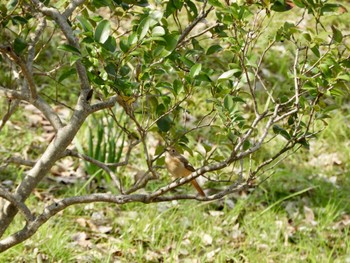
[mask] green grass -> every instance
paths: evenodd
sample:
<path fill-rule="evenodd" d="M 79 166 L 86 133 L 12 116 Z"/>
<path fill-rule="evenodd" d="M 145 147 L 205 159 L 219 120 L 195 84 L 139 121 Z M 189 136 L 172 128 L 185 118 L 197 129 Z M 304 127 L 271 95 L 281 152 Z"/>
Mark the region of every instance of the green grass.
<path fill-rule="evenodd" d="M 72 260 L 79 262 L 108 262 L 119 259 L 123 262 L 175 262 L 193 259 L 198 259 L 202 262 L 305 262 L 331 262 L 335 261 L 342 262 L 350 251 L 350 245 L 348 240 L 349 227 L 338 224 L 350 208 L 346 203 L 349 190 L 345 185 L 337 187 L 318 178 L 303 180 L 305 174 L 294 175 L 283 170 L 246 198 L 240 197 L 233 208 L 214 202 L 207 204 L 189 201 L 145 205 L 139 204 L 132 204 L 119 207 L 101 204 L 71 207 L 42 227 L 31 239 L 0 255 L 0 261 L 30 262 L 40 255 L 52 262 L 67 262 Z M 87 234 L 87 240 L 83 240 L 81 244 L 74 242 L 73 236 L 81 232 Z M 92 225 L 112 227 L 108 233 L 99 232 Z M 78 223 L 79 219 L 91 222 L 83 226 Z M 312 212 L 313 216 L 307 215 L 307 208 Z"/>

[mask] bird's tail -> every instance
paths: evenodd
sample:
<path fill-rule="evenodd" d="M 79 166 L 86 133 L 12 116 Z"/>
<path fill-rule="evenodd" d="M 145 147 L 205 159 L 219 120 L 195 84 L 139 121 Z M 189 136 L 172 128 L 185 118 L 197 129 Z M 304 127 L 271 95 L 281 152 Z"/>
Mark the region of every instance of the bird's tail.
<path fill-rule="evenodd" d="M 195 179 L 191 181 L 192 184 L 196 189 L 200 195 L 204 197 L 206 196 L 204 192 L 200 186 Z"/>

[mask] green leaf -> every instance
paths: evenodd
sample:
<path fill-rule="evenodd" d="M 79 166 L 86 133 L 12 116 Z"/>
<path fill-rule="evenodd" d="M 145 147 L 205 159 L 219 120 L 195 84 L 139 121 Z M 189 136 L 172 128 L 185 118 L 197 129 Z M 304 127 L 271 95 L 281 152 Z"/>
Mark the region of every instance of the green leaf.
<path fill-rule="evenodd" d="M 128 39 L 124 38 L 121 38 L 121 39 L 119 43 L 120 49 L 125 53 L 127 53 L 130 47 Z"/>
<path fill-rule="evenodd" d="M 128 45 L 131 46 L 137 43 L 138 39 L 137 33 L 135 32 L 134 32 L 130 34 L 128 38 Z"/>
<path fill-rule="evenodd" d="M 242 71 L 239 69 L 232 69 L 223 73 L 218 77 L 218 81 L 231 79 L 234 75 L 236 73 Z"/>
<path fill-rule="evenodd" d="M 74 54 L 79 55 L 81 54 L 79 50 L 76 48 L 72 46 L 67 44 L 62 44 L 64 45 L 59 45 L 57 48 L 64 51 L 69 52 Z"/>
<path fill-rule="evenodd" d="M 172 2 L 176 9 L 181 9 L 184 3 L 184 0 L 172 0 Z"/>
<path fill-rule="evenodd" d="M 209 74 L 201 73 L 195 77 L 195 79 L 200 81 L 207 82 L 212 82 L 212 81 L 208 75 Z"/>
<path fill-rule="evenodd" d="M 284 129 L 278 125 L 274 125 L 273 127 L 273 131 L 275 134 L 283 136 L 285 139 L 290 140 L 291 138 L 290 134 Z"/>
<path fill-rule="evenodd" d="M 185 0 L 186 6 L 186 10 L 188 11 L 188 15 L 193 19 L 198 16 L 198 10 L 196 6 L 192 0 Z"/>
<path fill-rule="evenodd" d="M 6 8 L 10 11 L 11 11 L 17 6 L 18 2 L 18 0 L 9 0 L 7 3 Z"/>
<path fill-rule="evenodd" d="M 162 54 L 165 57 L 169 56 L 173 51 L 176 48 L 179 36 L 177 33 L 172 33 L 174 34 L 165 35 L 164 38 L 166 41 L 166 45 L 165 49 Z"/>
<path fill-rule="evenodd" d="M 173 83 L 173 88 L 174 92 L 176 95 L 180 93 L 178 92 L 182 91 L 180 90 L 183 89 L 183 84 L 180 80 L 176 79 L 175 79 Z"/>
<path fill-rule="evenodd" d="M 209 4 L 215 7 L 224 8 L 224 5 L 218 0 L 209 0 L 209 2 L 208 0 Z"/>
<path fill-rule="evenodd" d="M 219 45 L 214 45 L 210 46 L 207 50 L 206 55 L 210 55 L 218 52 L 224 49 Z"/>
<path fill-rule="evenodd" d="M 114 66 L 114 63 L 109 63 L 105 66 L 105 70 L 107 73 L 108 74 L 115 77 L 117 76 L 115 64 Z"/>
<path fill-rule="evenodd" d="M 231 95 L 227 95 L 226 97 L 225 95 L 224 101 L 224 105 L 225 109 L 229 111 L 230 112 L 232 111 L 234 107 L 234 103 L 233 102 L 232 97 Z"/>
<path fill-rule="evenodd" d="M 340 30 L 339 30 L 335 27 L 333 25 L 331 26 L 333 34 L 333 38 L 336 42 L 341 43 L 343 38 L 343 36 Z"/>
<path fill-rule="evenodd" d="M 306 140 L 307 139 L 303 138 L 299 140 L 298 141 L 299 145 L 300 144 L 305 148 L 309 150 L 310 149 L 310 145 L 309 144 Z"/>
<path fill-rule="evenodd" d="M 107 40 L 103 43 L 103 47 L 109 51 L 113 53 L 116 49 L 116 41 L 114 37 L 110 36 L 109 36 Z"/>
<path fill-rule="evenodd" d="M 22 38 L 16 38 L 14 41 L 13 47 L 16 54 L 19 55 L 25 50 L 28 45 Z"/>
<path fill-rule="evenodd" d="M 153 28 L 152 31 L 152 36 L 154 37 L 161 36 L 165 35 L 165 31 L 163 27 L 159 26 L 157 26 Z"/>
<path fill-rule="evenodd" d="M 70 68 L 66 70 L 62 72 L 62 73 L 58 79 L 59 84 L 60 83 L 64 80 L 70 76 L 75 74 L 76 73 L 76 69 L 74 68 Z"/>
<path fill-rule="evenodd" d="M 109 36 L 110 32 L 110 22 L 107 20 L 102 20 L 97 26 L 95 32 L 95 40 L 98 42 L 104 44 L 102 43 L 106 42 Z"/>
<path fill-rule="evenodd" d="M 84 30 L 84 31 L 89 32 L 93 32 L 93 27 L 89 21 L 84 17 L 82 16 L 78 16 L 77 18 L 81 25 Z"/>
<path fill-rule="evenodd" d="M 317 45 L 315 45 L 311 47 L 311 50 L 317 57 L 321 57 L 320 56 L 319 46 Z"/>
<path fill-rule="evenodd" d="M 28 21 L 28 20 L 23 17 L 19 16 L 14 16 L 12 19 L 13 24 L 16 25 L 24 25 L 29 22 Z"/>
<path fill-rule="evenodd" d="M 145 37 L 149 30 L 150 26 L 151 19 L 148 17 L 147 17 L 143 19 L 140 23 L 137 29 L 137 33 L 139 37 L 139 40 L 141 40 Z"/>
<path fill-rule="evenodd" d="M 160 131 L 164 132 L 168 132 L 171 128 L 172 124 L 172 122 L 169 116 L 165 116 L 161 118 L 157 121 L 157 125 Z"/>
<path fill-rule="evenodd" d="M 294 7 L 290 4 L 286 2 L 288 1 L 282 1 L 276 0 L 278 1 L 274 1 L 273 5 L 271 6 L 271 10 L 278 12 L 284 12 L 289 10 L 293 8 Z"/>
<path fill-rule="evenodd" d="M 336 3 L 327 3 L 323 5 L 321 9 L 321 14 L 324 15 L 337 15 L 342 14 L 346 12 L 347 12 L 347 10 L 343 5 Z"/>
<path fill-rule="evenodd" d="M 189 75 L 191 78 L 197 77 L 196 76 L 200 73 L 202 66 L 201 64 L 195 64 L 191 67 Z"/>
<path fill-rule="evenodd" d="M 308 33 L 303 33 L 302 35 L 307 41 L 311 42 L 312 38 L 311 40 L 311 35 Z"/>
<path fill-rule="evenodd" d="M 341 73 L 335 78 L 339 80 L 343 80 L 349 82 L 350 82 L 350 75 L 349 74 Z"/>

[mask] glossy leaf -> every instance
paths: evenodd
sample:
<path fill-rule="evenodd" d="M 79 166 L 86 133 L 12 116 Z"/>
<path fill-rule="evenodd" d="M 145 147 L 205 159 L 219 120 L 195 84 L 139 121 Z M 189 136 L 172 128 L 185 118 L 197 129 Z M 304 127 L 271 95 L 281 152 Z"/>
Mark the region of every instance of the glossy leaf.
<path fill-rule="evenodd" d="M 196 77 L 201 71 L 202 65 L 200 64 L 196 64 L 192 66 L 190 70 L 189 76 L 192 78 Z"/>
<path fill-rule="evenodd" d="M 16 38 L 14 41 L 13 47 L 16 54 L 19 55 L 25 50 L 28 45 L 22 38 Z"/>
<path fill-rule="evenodd" d="M 172 122 L 169 116 L 165 116 L 161 118 L 157 121 L 157 125 L 160 131 L 164 132 L 168 132 L 171 128 L 172 126 Z"/>
<path fill-rule="evenodd" d="M 159 26 L 157 26 L 153 28 L 152 31 L 152 36 L 154 37 L 158 36 L 162 36 L 165 35 L 165 31 L 163 27 Z"/>
<path fill-rule="evenodd" d="M 273 131 L 276 135 L 280 135 L 285 138 L 285 139 L 290 140 L 291 138 L 290 134 L 284 129 L 278 125 L 274 125 L 273 127 Z"/>
<path fill-rule="evenodd" d="M 107 20 L 102 20 L 97 26 L 95 32 L 95 40 L 98 42 L 103 44 L 108 39 L 110 32 L 110 22 Z"/>
<path fill-rule="evenodd" d="M 219 45 L 213 45 L 209 47 L 206 52 L 206 55 L 209 55 L 220 52 L 220 51 L 224 49 Z"/>
<path fill-rule="evenodd" d="M 62 73 L 58 79 L 59 84 L 61 82 L 70 76 L 76 74 L 76 69 L 74 68 L 70 68 L 66 70 L 62 72 Z"/>
<path fill-rule="evenodd" d="M 334 26 L 333 25 L 331 26 L 333 34 L 333 38 L 336 42 L 341 43 L 343 39 L 343 36 L 340 30 L 339 30 Z"/>
<path fill-rule="evenodd" d="M 234 75 L 236 73 L 242 71 L 239 69 L 232 69 L 230 70 L 225 72 L 221 74 L 218 78 L 219 82 L 221 80 L 226 80 L 231 79 Z"/>
<path fill-rule="evenodd" d="M 138 35 L 138 39 L 141 40 L 145 37 L 149 30 L 150 26 L 151 19 L 148 17 L 147 17 L 143 19 L 140 23 L 137 30 Z"/>
<path fill-rule="evenodd" d="M 108 51 L 113 52 L 116 50 L 116 44 L 117 46 L 115 38 L 111 36 L 109 36 L 107 40 L 103 43 L 103 47 L 108 50 Z"/>
<path fill-rule="evenodd" d="M 78 16 L 77 18 L 84 30 L 84 31 L 89 32 L 93 32 L 93 27 L 89 21 L 83 16 Z"/>
<path fill-rule="evenodd" d="M 62 44 L 64 45 L 59 45 L 57 48 L 64 51 L 69 52 L 74 54 L 79 55 L 81 54 L 79 50 L 76 48 L 72 46 L 67 44 Z"/>

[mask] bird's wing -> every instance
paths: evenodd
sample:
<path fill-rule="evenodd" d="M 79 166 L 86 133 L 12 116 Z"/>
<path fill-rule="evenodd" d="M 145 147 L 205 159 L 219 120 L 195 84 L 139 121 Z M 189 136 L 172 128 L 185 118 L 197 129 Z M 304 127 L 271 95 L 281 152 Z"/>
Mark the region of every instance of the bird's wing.
<path fill-rule="evenodd" d="M 189 162 L 186 158 L 181 155 L 180 156 L 179 158 L 180 160 L 184 165 L 186 169 L 192 172 L 196 171 L 195 170 L 195 169 Z"/>

